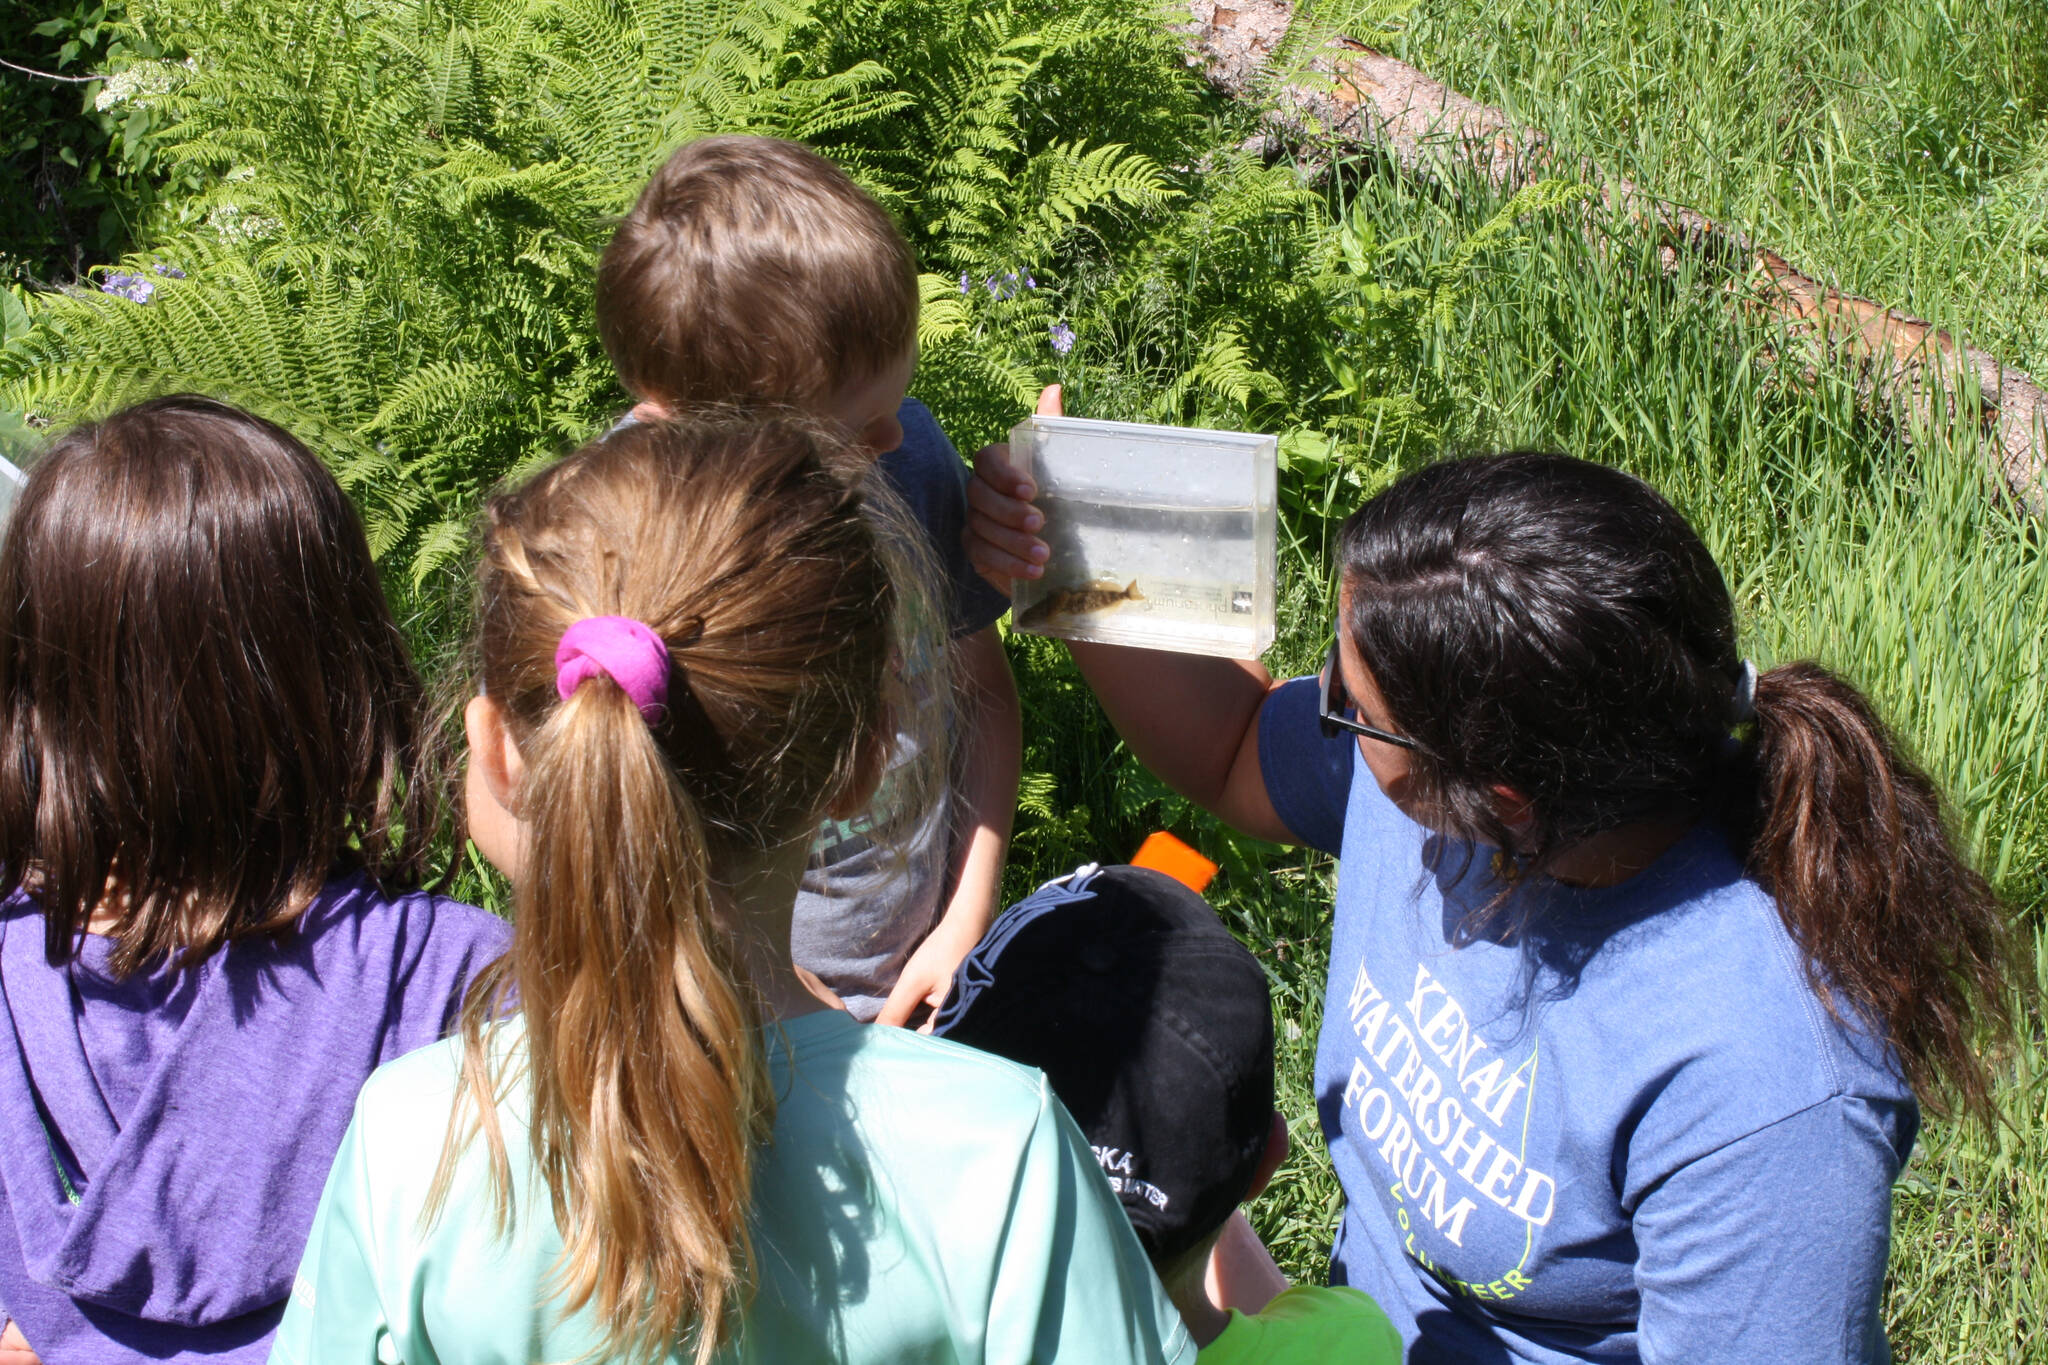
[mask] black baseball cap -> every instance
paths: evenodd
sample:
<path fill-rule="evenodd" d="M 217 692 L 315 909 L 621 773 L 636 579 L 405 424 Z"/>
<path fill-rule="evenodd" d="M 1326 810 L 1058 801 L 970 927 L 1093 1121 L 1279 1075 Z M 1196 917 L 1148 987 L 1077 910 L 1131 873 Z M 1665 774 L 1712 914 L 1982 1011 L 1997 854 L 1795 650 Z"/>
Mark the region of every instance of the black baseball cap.
<path fill-rule="evenodd" d="M 1274 1040 L 1268 985 L 1262 969 L 1201 896 L 1164 874 L 1131 866 L 1087 867 L 1048 884 L 1001 915 L 959 969 L 933 1032 L 1040 1069 L 1086 1136 L 1155 1265 L 1178 1257 L 1216 1230 L 1247 1195 L 1265 1150 L 1274 1110 Z"/>

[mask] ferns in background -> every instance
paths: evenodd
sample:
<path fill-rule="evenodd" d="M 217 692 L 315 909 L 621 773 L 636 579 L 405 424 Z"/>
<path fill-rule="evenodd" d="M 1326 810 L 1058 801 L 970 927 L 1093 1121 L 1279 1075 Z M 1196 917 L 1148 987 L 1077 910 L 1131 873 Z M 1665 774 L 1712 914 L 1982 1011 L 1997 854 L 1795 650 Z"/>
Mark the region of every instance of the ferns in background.
<path fill-rule="evenodd" d="M 1157 156 L 1189 153 L 1203 130 L 1199 97 L 1152 14 L 1113 3 L 1031 8 L 898 0 L 831 10 L 792 0 L 331 0 L 281 7 L 257 0 L 144 0 L 129 17 L 159 50 L 193 56 L 191 72 L 163 101 L 172 121 L 159 155 L 202 187 L 174 206 L 171 225 L 124 269 L 147 288 L 33 297 L 33 328 L 0 350 L 5 405 L 59 425 L 170 389 L 206 390 L 279 419 L 323 450 L 363 505 L 376 549 L 417 590 L 462 547 L 478 497 L 507 473 L 549 458 L 598 429 L 624 403 L 595 338 L 590 281 L 611 222 L 670 148 L 705 132 L 743 130 L 805 139 L 837 156 L 902 215 L 928 263 L 928 385 L 960 413 L 1009 411 L 1050 368 L 1051 288 L 986 325 L 952 280 L 1036 269 L 1052 284 L 1059 260 L 1167 204 L 1178 192 Z M 1076 78 L 1110 52 L 1142 65 L 1158 101 L 1133 118 L 1113 96 L 1126 71 Z M 1097 118 L 1054 117 L 1063 102 Z"/>
<path fill-rule="evenodd" d="M 0 346 L 0 405 L 61 425 L 168 389 L 202 389 L 279 419 L 317 444 L 358 498 L 395 585 L 433 600 L 428 581 L 461 550 L 478 500 L 495 482 L 586 439 L 625 404 L 594 335 L 591 277 L 611 223 L 671 147 L 707 132 L 745 130 L 803 139 L 836 157 L 899 214 L 925 265 L 920 392 L 964 448 L 997 435 L 1049 380 L 1067 381 L 1074 409 L 1096 415 L 1318 431 L 1326 457 L 1339 440 L 1400 448 L 1436 431 L 1425 413 L 1395 406 L 1365 425 L 1333 364 L 1381 320 L 1357 324 L 1368 279 L 1347 270 L 1325 190 L 1234 149 L 1252 128 L 1191 76 L 1167 16 L 1150 2 L 1033 0 L 405 0 L 138 0 L 129 17 L 151 50 L 192 58 L 160 103 L 167 122 L 157 153 L 193 191 L 167 204 L 165 227 L 124 268 L 141 286 L 33 297 L 31 329 Z"/>
<path fill-rule="evenodd" d="M 1243 150 L 1257 116 L 1225 108 L 1190 74 L 1172 29 L 1150 3 L 1055 0 L 496 0 L 142 0 L 132 15 L 158 49 L 195 58 L 168 101 L 167 157 L 202 187 L 176 205 L 175 222 L 126 266 L 148 289 L 41 296 L 0 338 L 0 401 L 60 424 L 170 389 L 206 390 L 278 419 L 324 453 L 364 510 L 373 543 L 429 645 L 442 636 L 476 505 L 493 484 L 598 432 L 626 404 L 595 336 L 591 278 L 610 226 L 670 147 L 708 132 L 739 129 L 802 138 L 837 158 L 899 214 L 924 263 L 919 392 L 964 450 L 1001 434 L 1053 379 L 1083 415 L 1283 431 L 1294 551 L 1312 581 L 1323 571 L 1305 551 L 1359 487 L 1442 438 L 1455 398 L 1436 336 L 1492 225 L 1449 268 L 1408 280 L 1328 187 Z M 1035 866 L 1123 839 L 1167 794 L 1127 764 L 1057 656 L 1020 643 L 1015 652 L 1032 721 L 1019 857 Z"/>

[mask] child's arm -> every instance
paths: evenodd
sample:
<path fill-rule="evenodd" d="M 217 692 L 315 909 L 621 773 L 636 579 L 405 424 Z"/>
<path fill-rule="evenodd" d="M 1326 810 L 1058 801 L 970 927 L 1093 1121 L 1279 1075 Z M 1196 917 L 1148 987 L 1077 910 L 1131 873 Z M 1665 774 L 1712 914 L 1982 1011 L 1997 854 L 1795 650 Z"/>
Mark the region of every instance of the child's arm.
<path fill-rule="evenodd" d="M 923 1003 L 935 1012 L 942 1005 L 957 967 L 984 935 L 997 907 L 1002 869 L 1013 822 L 1021 758 L 1020 708 L 1015 683 L 996 627 L 988 626 L 961 639 L 955 647 L 963 709 L 959 828 L 965 830 L 953 893 L 939 922 L 908 961 L 875 1022 L 905 1026 Z"/>
<path fill-rule="evenodd" d="M 1221 1310 L 1235 1309 L 1248 1315 L 1255 1315 L 1291 1286 L 1241 1209 L 1232 1213 L 1211 1251 L 1204 1275 L 1204 1290 L 1211 1303 Z"/>

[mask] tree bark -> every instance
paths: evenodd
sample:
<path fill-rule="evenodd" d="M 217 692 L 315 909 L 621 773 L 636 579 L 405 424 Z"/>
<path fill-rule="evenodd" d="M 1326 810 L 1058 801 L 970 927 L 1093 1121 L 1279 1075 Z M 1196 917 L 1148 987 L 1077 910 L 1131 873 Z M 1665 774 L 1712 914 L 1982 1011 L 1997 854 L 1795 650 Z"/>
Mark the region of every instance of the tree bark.
<path fill-rule="evenodd" d="M 1192 0 L 1191 45 L 1210 82 L 1229 96 L 1270 100 L 1277 133 L 1305 140 L 1379 147 L 1411 173 L 1442 179 L 1477 174 L 1505 193 L 1546 177 L 1563 176 L 1599 185 L 1605 202 L 1661 234 L 1667 269 L 1675 269 L 1681 252 L 1708 261 L 1726 288 L 1780 319 L 1833 360 L 1852 365 L 1868 398 L 1901 404 L 1917 422 L 1929 426 L 1960 416 L 1976 419 L 1986 439 L 1987 462 L 2002 485 L 2036 514 L 2048 513 L 2048 394 L 2028 375 L 1923 320 L 1823 284 L 1732 228 L 1659 198 L 1552 144 L 1540 131 L 1518 127 L 1504 112 L 1461 95 L 1415 68 L 1349 38 L 1330 38 L 1307 62 L 1312 79 L 1273 86 L 1266 69 L 1295 19 L 1290 0 Z"/>

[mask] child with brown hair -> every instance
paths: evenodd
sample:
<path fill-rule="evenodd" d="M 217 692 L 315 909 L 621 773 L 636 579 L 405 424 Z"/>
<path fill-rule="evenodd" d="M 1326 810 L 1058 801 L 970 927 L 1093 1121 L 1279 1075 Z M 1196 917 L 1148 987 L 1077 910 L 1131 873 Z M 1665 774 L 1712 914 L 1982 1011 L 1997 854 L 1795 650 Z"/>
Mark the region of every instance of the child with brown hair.
<path fill-rule="evenodd" d="M 0 1035 L 0 1316 L 10 1320 L 2 1346 L 29 1347 L 54 1363 L 264 1359 L 357 1088 L 375 1066 L 444 1035 L 472 973 L 504 950 L 507 926 L 485 912 L 418 891 L 439 798 L 424 772 L 422 692 L 354 510 L 322 463 L 282 429 L 219 402 L 188 396 L 151 401 L 64 434 L 33 465 L 0 551 Z"/>
<path fill-rule="evenodd" d="M 903 1025 L 942 1000 L 956 966 L 983 934 L 994 912 L 1015 803 L 1021 744 L 1016 690 L 995 625 L 1009 602 L 973 569 L 963 553 L 965 467 L 926 407 L 905 395 L 917 358 L 918 287 L 911 250 L 887 212 L 832 163 L 794 142 L 738 135 L 704 138 L 679 149 L 649 182 L 604 255 L 597 286 L 597 315 L 604 343 L 643 421 L 721 404 L 790 406 L 836 425 L 913 515 L 937 577 L 944 620 L 913 623 L 903 653 L 893 776 L 872 807 L 824 824 L 814 848 L 792 930 L 793 957 L 841 996 L 855 1016 Z M 962 702 L 949 756 L 945 732 L 925 722 L 951 708 L 949 672 Z"/>
<path fill-rule="evenodd" d="M 472 828 L 478 847 L 513 881 L 515 945 L 465 1007 L 462 1035 L 380 1070 L 365 1087 L 331 1177 L 276 1349 L 280 1362 L 728 1359 L 863 1362 L 1191 1362 L 1195 1351 L 1072 1122 L 1038 1073 L 932 1037 L 862 1026 L 809 991 L 788 953 L 792 909 L 819 820 L 869 802 L 889 739 L 884 690 L 901 609 L 881 531 L 832 434 L 784 420 L 640 425 L 613 434 L 490 504 L 476 615 L 482 691 L 468 706 Z"/>

